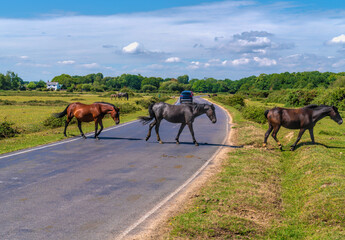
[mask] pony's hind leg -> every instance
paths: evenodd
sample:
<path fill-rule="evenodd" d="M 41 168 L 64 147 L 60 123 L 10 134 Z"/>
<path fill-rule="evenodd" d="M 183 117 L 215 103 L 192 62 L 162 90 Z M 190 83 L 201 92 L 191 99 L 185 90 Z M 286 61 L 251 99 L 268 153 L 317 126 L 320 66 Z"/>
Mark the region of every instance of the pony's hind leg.
<path fill-rule="evenodd" d="M 158 140 L 160 144 L 164 144 L 163 143 L 159 135 L 159 129 L 161 120 L 157 119 L 157 122 L 155 126 L 155 129 L 157 137 L 157 142 Z"/>
<path fill-rule="evenodd" d="M 68 118 L 68 116 L 65 122 L 64 135 L 66 138 L 67 136 L 66 134 L 67 128 L 68 127 L 70 120 L 71 122 L 71 118 Z"/>
<path fill-rule="evenodd" d="M 147 136 L 145 140 L 148 141 L 148 139 L 149 139 L 151 135 L 151 131 L 152 129 L 156 124 L 156 120 L 153 121 L 155 122 L 152 122 L 149 126 L 149 130 Z"/>
<path fill-rule="evenodd" d="M 280 126 L 277 126 L 273 128 L 273 131 L 272 136 L 277 143 L 279 147 L 280 150 L 282 150 L 282 146 L 278 139 L 277 138 L 277 134 L 280 128 Z"/>
<path fill-rule="evenodd" d="M 184 128 L 186 124 L 187 123 L 182 123 L 180 127 L 179 131 L 175 139 L 176 140 L 176 144 L 179 144 L 179 137 Z"/>
<path fill-rule="evenodd" d="M 292 145 L 290 150 L 293 151 L 294 151 L 297 144 L 300 140 L 302 136 L 306 130 L 307 129 L 300 129 L 300 131 L 298 135 L 298 137 L 295 143 Z"/>
<path fill-rule="evenodd" d="M 78 120 L 78 127 L 82 137 L 85 139 L 86 139 L 86 137 L 83 132 L 81 126 L 81 121 Z"/>
<path fill-rule="evenodd" d="M 265 134 L 264 142 L 263 147 L 266 147 L 267 145 L 267 140 L 273 129 L 273 127 L 270 123 L 269 126 L 269 127 L 266 133 Z"/>

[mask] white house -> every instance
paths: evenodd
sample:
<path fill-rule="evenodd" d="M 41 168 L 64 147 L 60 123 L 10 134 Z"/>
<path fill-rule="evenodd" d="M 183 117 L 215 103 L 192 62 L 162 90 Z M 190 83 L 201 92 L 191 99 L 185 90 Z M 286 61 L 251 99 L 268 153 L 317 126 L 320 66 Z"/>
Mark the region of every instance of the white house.
<path fill-rule="evenodd" d="M 49 82 L 48 80 L 47 85 L 47 89 L 52 89 L 57 90 L 61 88 L 61 85 L 57 82 Z"/>

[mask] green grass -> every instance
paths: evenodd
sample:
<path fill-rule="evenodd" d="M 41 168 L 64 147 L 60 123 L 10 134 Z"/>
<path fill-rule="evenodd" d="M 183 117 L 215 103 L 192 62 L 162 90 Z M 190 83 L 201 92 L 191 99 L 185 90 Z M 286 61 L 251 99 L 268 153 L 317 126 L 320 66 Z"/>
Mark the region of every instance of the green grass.
<path fill-rule="evenodd" d="M 3 139 L 0 140 L 0 154 L 49 143 L 65 139 L 63 135 L 63 127 L 52 129 L 43 126 L 43 121 L 54 113 L 63 111 L 65 107 L 64 105 L 41 106 L 34 106 L 23 104 L 24 102 L 31 101 L 55 101 L 62 100 L 68 102 L 73 102 L 78 101 L 89 104 L 97 101 L 100 102 L 109 102 L 120 106 L 128 104 L 135 106 L 138 111 L 126 114 L 120 114 L 120 122 L 123 123 L 137 119 L 138 116 L 148 114 L 147 109 L 135 104 L 135 101 L 140 101 L 149 98 L 149 96 L 140 96 L 132 98 L 128 101 L 124 100 L 112 100 L 105 94 L 80 94 L 68 94 L 60 92 L 57 93 L 49 92 L 27 92 L 0 92 L 0 100 L 5 100 L 16 101 L 16 105 L 0 105 L 0 120 L 5 120 L 14 123 L 14 127 L 21 132 L 16 137 Z M 67 133 L 68 137 L 81 135 L 80 134 L 76 124 L 70 124 L 67 129 Z M 94 123 L 82 123 L 82 128 L 85 133 L 94 132 Z M 114 121 L 108 116 L 105 116 L 103 123 L 105 128 L 115 125 Z M 167 103 L 174 103 L 175 99 L 169 99 Z"/>
<path fill-rule="evenodd" d="M 304 135 L 294 152 L 287 151 L 297 137 L 297 131 L 281 129 L 277 136 L 283 145 L 283 152 L 279 150 L 273 138 L 269 138 L 267 150 L 262 147 L 263 138 L 268 126 L 258 124 L 244 120 L 240 113 L 236 109 L 226 106 L 231 112 L 236 125 L 233 129 L 236 133 L 236 145 L 244 145 L 244 148 L 235 149 L 230 152 L 228 159 L 224 161 L 222 171 L 194 197 L 192 205 L 184 212 L 170 219 L 170 226 L 171 230 L 164 238 L 169 239 L 313 239 L 345 239 L 345 126 L 339 126 L 328 118 L 321 120 L 314 129 L 316 145 L 311 145 L 309 134 Z M 258 102 L 249 102 L 250 104 L 263 106 Z"/>

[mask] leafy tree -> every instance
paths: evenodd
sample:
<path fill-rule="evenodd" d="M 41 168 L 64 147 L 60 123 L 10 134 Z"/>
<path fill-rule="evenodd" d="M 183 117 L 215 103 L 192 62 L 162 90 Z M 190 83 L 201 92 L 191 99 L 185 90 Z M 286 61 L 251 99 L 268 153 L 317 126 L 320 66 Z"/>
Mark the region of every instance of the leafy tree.
<path fill-rule="evenodd" d="M 30 82 L 27 86 L 28 89 L 32 90 L 36 89 L 36 84 L 34 82 Z"/>
<path fill-rule="evenodd" d="M 189 76 L 187 75 L 182 75 L 184 76 L 179 76 L 177 79 L 179 83 L 186 84 L 188 84 L 189 78 Z"/>

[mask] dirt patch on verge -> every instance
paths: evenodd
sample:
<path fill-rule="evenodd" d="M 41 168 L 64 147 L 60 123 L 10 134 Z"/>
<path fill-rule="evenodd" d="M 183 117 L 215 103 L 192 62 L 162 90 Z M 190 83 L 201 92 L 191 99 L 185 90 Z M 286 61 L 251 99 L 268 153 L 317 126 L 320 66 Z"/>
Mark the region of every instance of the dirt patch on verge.
<path fill-rule="evenodd" d="M 144 224 L 144 226 L 141 226 L 142 231 L 137 234 L 132 234 L 130 233 L 123 239 L 128 240 L 142 240 L 165 239 L 167 233 L 170 229 L 169 219 L 174 216 L 180 213 L 191 205 L 194 198 L 197 196 L 201 189 L 209 183 L 214 181 L 216 174 L 220 172 L 222 168 L 222 162 L 228 158 L 228 153 L 234 149 L 228 148 L 223 147 L 213 158 L 207 167 L 203 170 L 199 176 L 195 179 L 184 189 L 176 196 L 161 208 L 159 212 L 154 214 L 154 217 L 150 217 Z M 229 112 L 223 107 L 218 104 L 216 105 L 221 108 L 228 114 L 230 127 L 229 130 L 230 130 L 224 144 L 230 145 L 234 145 L 236 137 L 236 130 L 232 128 L 234 126 L 232 118 Z M 208 100 L 214 104 L 216 104 L 212 101 Z"/>

